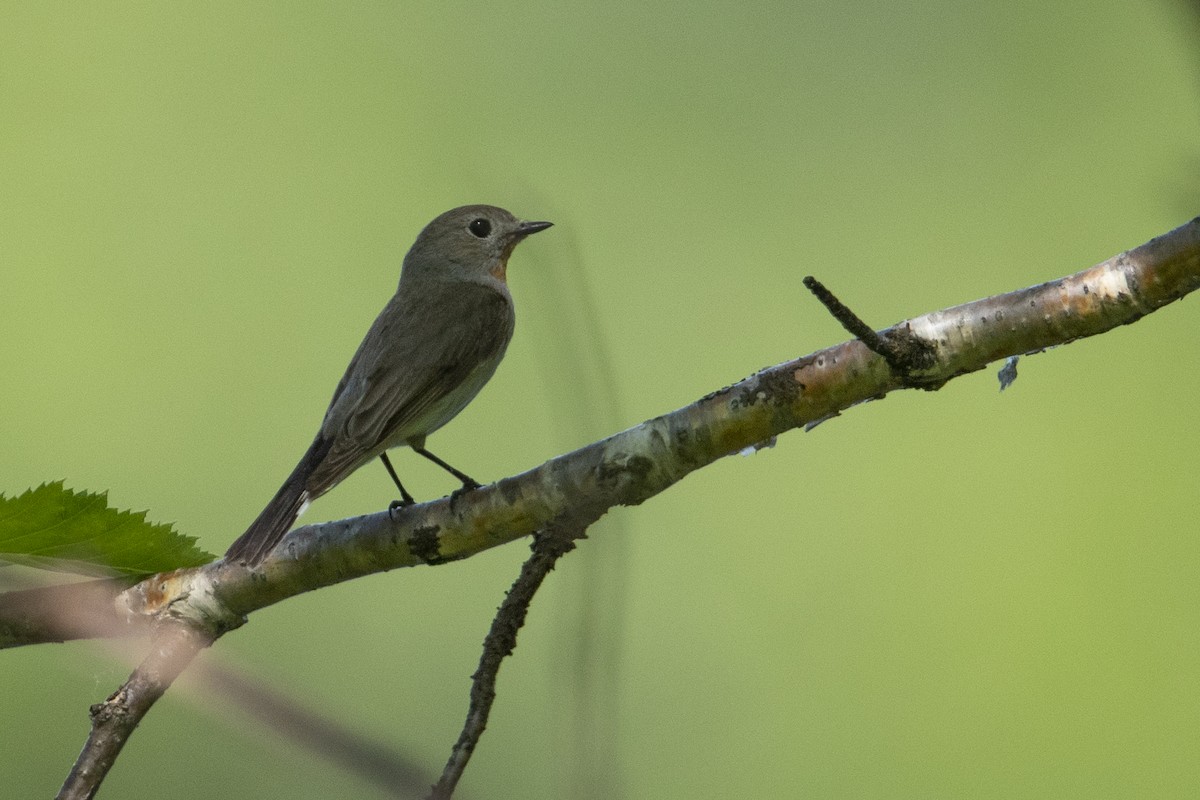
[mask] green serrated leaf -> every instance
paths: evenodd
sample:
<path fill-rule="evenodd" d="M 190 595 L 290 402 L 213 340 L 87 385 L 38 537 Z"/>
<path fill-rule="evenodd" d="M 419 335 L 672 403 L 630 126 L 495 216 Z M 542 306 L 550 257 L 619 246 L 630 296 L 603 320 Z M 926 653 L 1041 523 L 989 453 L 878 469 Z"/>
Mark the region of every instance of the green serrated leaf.
<path fill-rule="evenodd" d="M 79 492 L 65 488 L 62 481 L 43 484 L 11 499 L 0 494 L 0 560 L 42 569 L 95 576 L 144 575 L 207 563 L 216 557 L 194 546 L 197 539 L 174 532 L 172 525 L 146 522 L 146 512 L 121 511 L 107 506 L 107 493 Z"/>

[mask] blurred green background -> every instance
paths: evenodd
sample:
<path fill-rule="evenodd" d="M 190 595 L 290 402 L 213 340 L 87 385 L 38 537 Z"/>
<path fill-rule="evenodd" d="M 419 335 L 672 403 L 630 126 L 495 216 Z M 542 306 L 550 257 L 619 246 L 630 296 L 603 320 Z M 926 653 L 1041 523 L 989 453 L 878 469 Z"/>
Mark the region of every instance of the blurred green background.
<path fill-rule="evenodd" d="M 1200 32 L 1194 7 L 1170 1 L 991 3 L 617 3 L 6 3 L 0 11 L 0 398 L 0 490 L 9 494 L 57 477 L 169 522 L 219 553 L 259 511 L 308 444 L 348 358 L 395 285 L 401 256 L 426 221 L 456 204 L 488 201 L 558 226 L 520 248 L 509 271 L 520 322 L 506 361 L 474 405 L 430 442 L 435 452 L 481 479 L 496 479 L 690 401 L 755 370 L 845 338 L 799 283 L 813 272 L 876 325 L 1075 272 L 1200 215 Z M 551 577 L 501 678 L 493 720 L 461 787 L 469 798 L 926 797 L 1193 797 L 1200 793 L 1200 541 L 1195 520 L 1199 327 L 1194 299 L 1119 331 L 1021 361 L 1021 379 L 1001 396 L 992 370 L 955 381 L 937 394 L 896 394 L 748 458 L 726 458 L 640 508 L 614 511 Z M 262 612 L 209 653 L 439 771 L 465 714 L 468 681 L 492 613 L 528 551 L 517 544 L 445 568 L 404 570 L 307 595 Z M 293 746 L 201 690 L 180 685 L 146 719 L 100 794 L 115 798 L 383 797 L 381 790 Z M 104 645 L 77 643 L 0 652 L 6 701 L 0 737 L 4 797 L 50 797 L 87 735 L 86 709 L 121 683 L 131 663 Z M 369 467 L 312 507 L 307 522 L 380 510 L 394 495 L 383 469 Z M 448 493 L 452 480 L 403 451 L 393 460 L 419 498 Z"/>

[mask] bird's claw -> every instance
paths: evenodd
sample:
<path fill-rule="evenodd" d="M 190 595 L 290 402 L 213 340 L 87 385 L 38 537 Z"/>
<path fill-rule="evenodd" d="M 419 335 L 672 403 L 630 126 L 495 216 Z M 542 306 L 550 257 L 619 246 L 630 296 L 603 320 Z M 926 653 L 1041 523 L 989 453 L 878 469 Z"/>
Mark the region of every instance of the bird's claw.
<path fill-rule="evenodd" d="M 405 499 L 403 500 L 394 500 L 389 504 L 388 509 L 389 517 L 393 520 L 395 520 L 395 512 L 400 509 L 409 507 L 415 504 L 415 500 L 409 499 Z"/>
<path fill-rule="evenodd" d="M 459 499 L 468 493 L 476 489 L 482 488 L 482 485 L 472 479 L 471 481 L 464 481 L 462 486 L 458 489 L 451 493 L 449 497 L 451 510 L 453 511 L 456 504 Z"/>

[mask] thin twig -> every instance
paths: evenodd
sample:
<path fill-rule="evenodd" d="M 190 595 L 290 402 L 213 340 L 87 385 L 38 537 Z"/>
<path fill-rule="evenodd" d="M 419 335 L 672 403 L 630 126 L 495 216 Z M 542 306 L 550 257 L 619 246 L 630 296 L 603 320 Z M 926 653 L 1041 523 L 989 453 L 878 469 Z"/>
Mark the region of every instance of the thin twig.
<path fill-rule="evenodd" d="M 868 325 L 836 297 L 832 292 L 813 276 L 806 276 L 802 282 L 826 308 L 829 312 L 850 334 L 864 343 L 869 349 L 888 360 L 891 365 L 896 368 L 891 362 L 892 356 L 883 339 Z"/>
<path fill-rule="evenodd" d="M 844 328 L 873 352 L 881 356 L 895 373 L 905 379 L 905 384 L 916 388 L 935 389 L 944 384 L 945 380 L 920 380 L 914 374 L 936 364 L 936 349 L 933 344 L 916 335 L 910 325 L 895 326 L 882 334 L 877 333 L 835 296 L 832 292 L 813 276 L 808 276 L 803 279 L 804 284 Z"/>
<path fill-rule="evenodd" d="M 485 728 L 496 694 L 495 689 L 498 672 L 504 658 L 513 653 L 518 632 L 524 623 L 529 606 L 542 581 L 555 565 L 557 560 L 575 547 L 575 541 L 585 533 L 582 527 L 563 528 L 555 527 L 535 535 L 530 558 L 523 564 L 520 574 L 508 592 L 494 619 L 485 641 L 479 667 L 472 677 L 469 708 L 465 723 L 440 779 L 429 796 L 430 800 L 449 800 Z"/>
<path fill-rule="evenodd" d="M 214 637 L 188 624 L 173 622 L 163 624 L 154 637 L 150 653 L 134 671 L 124 685 L 105 701 L 91 707 L 92 730 L 84 747 L 57 796 L 57 800 L 82 800 L 93 798 L 133 731 L 152 706 L 197 654 L 212 643 Z"/>

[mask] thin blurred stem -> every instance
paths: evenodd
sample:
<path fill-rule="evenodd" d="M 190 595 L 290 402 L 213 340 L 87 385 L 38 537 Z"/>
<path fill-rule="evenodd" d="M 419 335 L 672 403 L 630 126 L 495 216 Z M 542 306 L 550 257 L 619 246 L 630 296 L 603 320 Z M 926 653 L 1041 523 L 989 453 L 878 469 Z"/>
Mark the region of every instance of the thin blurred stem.
<path fill-rule="evenodd" d="M 335 719 L 304 707 L 297 700 L 278 691 L 264 681 L 251 679 L 233 669 L 213 664 L 207 659 L 193 669 L 208 692 L 256 720 L 272 733 L 289 739 L 346 771 L 385 790 L 393 798 L 420 798 L 426 793 L 433 775 L 413 759 L 362 734 Z"/>

